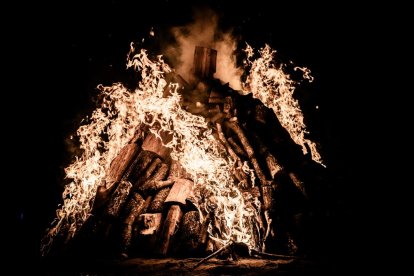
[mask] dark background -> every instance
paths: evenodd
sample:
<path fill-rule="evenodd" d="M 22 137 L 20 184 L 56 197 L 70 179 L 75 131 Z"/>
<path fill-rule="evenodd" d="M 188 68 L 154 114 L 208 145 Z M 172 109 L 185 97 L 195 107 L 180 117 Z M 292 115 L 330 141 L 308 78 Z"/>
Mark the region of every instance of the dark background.
<path fill-rule="evenodd" d="M 151 26 L 161 32 L 172 26 L 191 22 L 193 7 L 207 6 L 217 11 L 224 27 L 234 27 L 235 32 L 256 48 L 268 43 L 286 59 L 311 69 L 315 80 L 304 95 L 302 103 L 309 129 L 322 148 L 322 154 L 329 169 L 335 177 L 335 192 L 340 210 L 332 235 L 338 245 L 334 253 L 346 263 L 362 259 L 387 243 L 384 238 L 378 240 L 371 237 L 380 231 L 373 222 L 380 218 L 392 224 L 394 216 L 384 212 L 383 201 L 375 195 L 379 187 L 377 174 L 390 168 L 386 163 L 381 161 L 383 148 L 378 151 L 375 141 L 386 144 L 384 135 L 390 131 L 381 114 L 386 113 L 377 101 L 379 88 L 386 85 L 387 77 L 384 60 L 392 59 L 395 52 L 380 51 L 391 33 L 381 7 L 364 7 L 346 2 L 332 6 L 317 7 L 309 3 L 288 2 L 272 2 L 272 6 L 261 0 L 252 1 L 247 5 L 240 2 L 216 1 L 194 1 L 190 4 L 173 1 L 145 1 L 61 1 L 57 4 L 17 4 L 14 18 L 2 25 L 14 27 L 6 31 L 7 39 L 5 43 L 9 50 L 3 53 L 7 70 L 6 82 L 11 88 L 4 88 L 3 112 L 7 157 L 6 175 L 13 177 L 3 183 L 13 191 L 4 195 L 12 199 L 12 237 L 6 241 L 12 243 L 11 256 L 37 260 L 39 253 L 39 242 L 44 230 L 54 217 L 56 206 L 60 203 L 64 173 L 63 169 L 71 159 L 64 140 L 77 128 L 79 121 L 93 110 L 93 97 L 97 94 L 96 86 L 101 83 L 107 85 L 128 78 L 125 62 L 130 42 L 146 36 Z"/>

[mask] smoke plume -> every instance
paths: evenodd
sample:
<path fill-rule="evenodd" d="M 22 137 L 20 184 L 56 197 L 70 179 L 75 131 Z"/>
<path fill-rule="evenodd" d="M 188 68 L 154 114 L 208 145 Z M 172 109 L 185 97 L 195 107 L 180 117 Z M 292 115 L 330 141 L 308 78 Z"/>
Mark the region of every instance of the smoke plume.
<path fill-rule="evenodd" d="M 171 32 L 175 39 L 176 45 L 167 47 L 165 54 L 176 70 L 179 74 L 189 81 L 193 79 L 192 70 L 195 46 L 200 46 L 212 48 L 217 50 L 217 60 L 215 77 L 218 78 L 224 82 L 228 82 L 233 89 L 242 90 L 241 81 L 241 77 L 243 70 L 237 66 L 235 53 L 237 46 L 237 40 L 230 31 L 226 32 L 220 30 L 218 24 L 218 15 L 211 10 L 205 9 L 201 11 L 199 10 L 194 12 L 193 17 L 194 21 L 185 26 L 173 27 Z"/>

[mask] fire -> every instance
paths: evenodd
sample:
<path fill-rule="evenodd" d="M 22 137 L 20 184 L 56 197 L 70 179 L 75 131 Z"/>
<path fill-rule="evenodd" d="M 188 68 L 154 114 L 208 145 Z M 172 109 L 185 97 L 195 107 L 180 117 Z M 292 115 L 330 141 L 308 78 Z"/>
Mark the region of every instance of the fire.
<path fill-rule="evenodd" d="M 246 67 L 250 68 L 248 76 L 245 83 L 245 90 L 252 92 L 253 96 L 261 101 L 268 107 L 274 111 L 281 124 L 289 133 L 291 137 L 297 144 L 302 146 L 303 152 L 307 154 L 306 144 L 310 147 L 313 160 L 322 163 L 322 159 L 318 151 L 315 143 L 304 137 L 307 132 L 304 118 L 298 102 L 293 96 L 297 83 L 290 78 L 289 74 L 284 72 L 284 65 L 276 65 L 274 59 L 276 52 L 268 45 L 266 45 L 258 51 L 260 56 L 254 60 L 255 52 L 251 46 L 247 44 L 245 51 L 247 57 L 244 62 Z M 294 67 L 295 71 L 300 70 L 303 74 L 303 78 L 312 83 L 313 79 L 308 68 L 300 67 Z"/>
<path fill-rule="evenodd" d="M 145 50 L 136 50 L 131 43 L 131 50 L 128 56 L 127 67 L 133 67 L 140 75 L 140 79 L 135 90 L 130 90 L 120 83 L 116 83 L 109 87 L 99 86 L 102 98 L 101 103 L 92 114 L 76 132 L 83 154 L 65 169 L 66 177 L 72 180 L 65 188 L 63 195 L 63 203 L 56 212 L 56 218 L 43 241 L 42 250 L 45 255 L 55 236 L 66 232 L 68 240 L 74 236 L 89 216 L 96 192 L 100 185 L 111 186 L 105 180 L 112 160 L 119 154 L 121 149 L 134 137 L 136 129 L 144 125 L 148 127 L 149 131 L 158 136 L 162 133 L 169 133 L 173 137 L 165 146 L 172 149 L 171 157 L 179 162 L 191 177 L 194 182 L 194 197 L 202 222 L 209 215 L 213 214 L 219 228 L 209 224 L 208 233 L 212 239 L 224 245 L 231 241 L 246 243 L 251 249 L 260 250 L 260 202 L 257 198 L 241 190 L 241 183 L 235 183 L 232 176 L 235 167 L 240 165 L 228 154 L 207 123 L 204 117 L 189 113 L 180 106 L 181 96 L 178 91 L 179 85 L 174 83 L 167 83 L 165 76 L 173 71 L 160 55 L 152 61 Z M 305 142 L 311 147 L 313 160 L 322 161 L 314 143 L 304 138 L 306 128 L 298 102 L 293 97 L 295 83 L 283 70 L 282 66 L 277 67 L 273 61 L 275 52 L 267 45 L 259 51 L 260 57 L 253 60 L 254 52 L 249 45 L 246 49 L 247 57 L 245 64 L 251 69 L 244 87 L 249 89 L 255 97 L 274 110 L 281 123 L 289 132 L 293 140 L 305 149 Z M 240 167 L 251 179 L 254 186 L 255 180 L 254 172 L 245 161 Z M 304 73 L 304 77 L 312 81 L 309 69 L 296 67 Z"/>
<path fill-rule="evenodd" d="M 244 199 L 241 192 L 234 183 L 230 174 L 233 166 L 233 160 L 225 154 L 225 150 L 219 142 L 215 139 L 204 118 L 190 113 L 181 108 L 180 103 L 181 98 L 177 91 L 178 84 L 170 84 L 168 88 L 170 92 L 168 97 L 163 97 L 163 92 L 167 85 L 165 74 L 171 72 L 171 68 L 159 56 L 156 61 L 152 61 L 144 49 L 128 60 L 127 66 L 135 68 L 141 75 L 141 80 L 134 91 L 129 90 L 118 82 L 110 87 L 99 86 L 103 97 L 102 103 L 92 114 L 85 124 L 80 127 L 77 132 L 83 153 L 77 160 L 66 168 L 66 176 L 73 181 L 65 187 L 63 194 L 64 203 L 57 211 L 57 216 L 43 242 L 43 251 L 47 251 L 55 236 L 62 231 L 68 232 L 68 238 L 72 237 L 90 214 L 91 208 L 98 186 L 105 182 L 105 177 L 111 162 L 119 153 L 122 148 L 133 136 L 137 127 L 143 124 L 149 126 L 149 130 L 157 136 L 161 132 L 167 132 L 172 134 L 172 140 L 165 145 L 172 149 L 171 157 L 179 162 L 193 178 L 195 185 L 194 189 L 201 217 L 211 211 L 213 204 L 215 215 L 222 220 L 223 232 L 213 234 L 210 226 L 209 231 L 212 237 L 224 243 L 230 239 L 248 244 L 253 248 L 257 247 L 248 230 L 255 214 L 254 210 L 245 207 Z M 136 51 L 131 43 L 131 54 Z M 205 197 L 206 193 L 213 197 Z"/>

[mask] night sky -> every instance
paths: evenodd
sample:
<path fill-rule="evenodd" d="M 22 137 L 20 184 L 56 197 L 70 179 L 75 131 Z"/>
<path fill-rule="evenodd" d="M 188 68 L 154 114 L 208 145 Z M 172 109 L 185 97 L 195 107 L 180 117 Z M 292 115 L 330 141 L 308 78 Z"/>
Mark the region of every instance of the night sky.
<path fill-rule="evenodd" d="M 81 119 L 90 113 L 94 108 L 93 97 L 97 94 L 96 86 L 101 83 L 105 85 L 120 81 L 126 81 L 130 76 L 126 71 L 125 61 L 130 42 L 146 37 L 151 27 L 162 33 L 172 26 L 185 24 L 191 21 L 193 7 L 208 6 L 220 15 L 220 24 L 225 28 L 233 27 L 236 34 L 256 48 L 268 43 L 284 58 L 311 69 L 316 81 L 307 87 L 306 101 L 302 102 L 309 129 L 322 148 L 322 154 L 337 183 L 338 202 L 342 209 L 340 218 L 343 238 L 342 244 L 351 243 L 343 249 L 353 253 L 356 245 L 369 234 L 359 222 L 367 223 L 371 219 L 373 207 L 362 208 L 366 203 L 366 196 L 374 184 L 366 180 L 371 177 L 365 169 L 366 164 L 370 162 L 374 150 L 370 145 L 370 131 L 378 126 L 373 115 L 366 111 L 367 100 L 374 94 L 374 79 L 372 70 L 381 63 L 372 53 L 374 45 L 382 29 L 374 19 L 366 19 L 372 12 L 356 5 L 344 4 L 320 9 L 308 4 L 275 2 L 273 7 L 267 6 L 266 1 L 256 0 L 246 7 L 238 1 L 234 4 L 227 1 L 193 1 L 191 5 L 174 1 L 150 0 L 143 7 L 140 1 L 103 1 L 56 1 L 60 4 L 25 6 L 25 11 L 16 18 L 21 26 L 7 32 L 10 50 L 4 53 L 10 75 L 8 82 L 12 89 L 8 103 L 3 102 L 3 108 L 11 106 L 14 111 L 5 113 L 5 124 L 10 134 L 5 138 L 10 139 L 10 157 L 6 172 L 14 177 L 5 185 L 12 186 L 14 206 L 12 214 L 13 232 L 17 246 L 14 246 L 13 256 L 37 256 L 40 237 L 46 227 L 54 217 L 54 210 L 59 203 L 63 184 L 63 169 L 71 159 L 65 140 L 76 128 Z M 25 117 L 23 121 L 17 116 L 18 112 Z"/>

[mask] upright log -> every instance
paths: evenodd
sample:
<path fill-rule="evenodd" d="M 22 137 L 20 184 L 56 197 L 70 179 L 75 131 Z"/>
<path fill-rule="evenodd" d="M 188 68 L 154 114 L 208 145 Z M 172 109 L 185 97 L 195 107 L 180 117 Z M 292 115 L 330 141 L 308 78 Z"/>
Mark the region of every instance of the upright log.
<path fill-rule="evenodd" d="M 187 197 L 189 197 L 192 191 L 193 183 L 191 180 L 185 179 L 177 179 L 172 187 L 168 196 L 165 202 L 167 204 L 171 204 L 163 225 L 160 240 L 160 246 L 159 251 L 160 255 L 165 256 L 167 255 L 170 245 L 171 238 L 174 236 L 178 229 L 183 213 L 181 206 L 185 205 Z"/>
<path fill-rule="evenodd" d="M 216 50 L 204 47 L 196 46 L 194 56 L 194 64 L 193 62 L 194 70 L 194 75 L 202 79 L 208 78 L 212 78 L 214 73 L 216 72 L 216 64 L 217 52 Z"/>
<path fill-rule="evenodd" d="M 123 221 L 122 234 L 121 254 L 127 258 L 128 251 L 131 245 L 132 237 L 132 231 L 133 225 L 138 216 L 143 213 L 146 209 L 148 205 L 148 200 L 146 201 L 139 193 L 134 193 L 134 195 L 128 203 L 126 207 L 127 211 L 127 215 Z"/>
<path fill-rule="evenodd" d="M 165 256 L 166 256 L 168 252 L 171 239 L 178 230 L 179 228 L 179 224 L 180 224 L 183 213 L 181 207 L 178 205 L 172 205 L 169 210 L 164 222 L 161 234 L 159 251 L 160 255 Z"/>
<path fill-rule="evenodd" d="M 180 232 L 181 232 L 180 239 L 179 251 L 183 254 L 189 256 L 196 254 L 201 245 L 201 241 L 199 237 L 200 230 L 201 226 L 200 219 L 198 211 L 189 211 L 184 214 L 181 225 L 182 224 Z"/>

